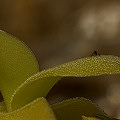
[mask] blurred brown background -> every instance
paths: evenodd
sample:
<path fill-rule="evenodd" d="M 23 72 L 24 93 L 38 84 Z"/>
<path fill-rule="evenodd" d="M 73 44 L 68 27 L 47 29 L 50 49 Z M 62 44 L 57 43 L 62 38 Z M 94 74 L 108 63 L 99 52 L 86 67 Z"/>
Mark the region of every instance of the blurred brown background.
<path fill-rule="evenodd" d="M 90 56 L 94 50 L 98 51 L 101 54 L 111 54 L 115 55 L 120 56 L 120 20 L 120 0 L 58 0 L 3 0 L 5 1 L 0 0 L 0 29 L 1 29 L 19 38 L 25 42 L 32 50 L 36 56 L 40 66 L 40 70 L 47 68 L 73 60 L 83 57 Z M 120 76 L 112 75 L 114 76 L 87 77 L 89 78 L 65 78 L 60 81 L 51 91 L 47 97 L 50 103 L 53 103 L 68 98 L 72 97 L 83 96 L 91 99 L 101 106 L 109 115 L 120 118 L 120 96 L 119 94 L 120 90 L 119 86 Z"/>

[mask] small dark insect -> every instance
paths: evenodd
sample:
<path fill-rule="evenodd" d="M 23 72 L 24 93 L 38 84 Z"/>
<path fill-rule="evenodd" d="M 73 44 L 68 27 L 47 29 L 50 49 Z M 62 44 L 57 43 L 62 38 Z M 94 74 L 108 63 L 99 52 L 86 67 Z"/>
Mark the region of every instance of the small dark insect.
<path fill-rule="evenodd" d="M 100 56 L 100 54 L 96 51 L 94 51 L 91 56 L 98 56 L 96 55 Z"/>

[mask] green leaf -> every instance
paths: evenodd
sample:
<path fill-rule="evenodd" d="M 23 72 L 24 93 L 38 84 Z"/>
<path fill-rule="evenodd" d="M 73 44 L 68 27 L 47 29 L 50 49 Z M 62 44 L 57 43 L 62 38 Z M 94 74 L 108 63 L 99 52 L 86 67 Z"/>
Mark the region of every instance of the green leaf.
<path fill-rule="evenodd" d="M 56 116 L 57 120 L 81 120 L 82 118 L 82 116 L 94 116 L 96 114 L 105 115 L 105 113 L 98 107 L 89 100 L 88 100 L 84 98 L 74 98 L 76 99 L 72 99 L 66 100 L 62 102 L 55 104 L 51 106 Z"/>
<path fill-rule="evenodd" d="M 38 72 L 39 70 L 38 64 L 35 57 L 34 56 L 31 51 L 24 43 L 12 36 L 8 34 L 3 31 L 0 31 L 0 89 L 4 98 L 8 111 L 11 111 L 9 105 L 10 107 L 10 102 L 13 94 L 18 87 L 32 75 Z"/>
<path fill-rule="evenodd" d="M 11 104 L 10 109 L 13 110 L 17 109 L 23 106 L 29 102 L 39 97 L 45 97 L 53 86 L 55 85 L 57 81 L 61 79 L 63 77 L 72 76 L 77 77 L 96 76 L 106 74 L 119 74 L 120 72 L 120 61 L 119 57 L 114 56 L 110 55 L 101 55 L 99 56 L 94 56 L 80 59 L 70 62 L 54 67 L 47 70 L 42 71 L 33 76 L 28 79 L 20 86 L 16 90 L 11 99 L 10 106 Z"/>
<path fill-rule="evenodd" d="M 92 117 L 90 117 L 82 116 L 82 120 L 101 120 L 103 119 Z"/>
<path fill-rule="evenodd" d="M 52 111 L 52 110 L 47 102 L 44 98 L 40 98 L 38 99 L 37 99 L 21 108 L 15 111 L 8 113 L 0 113 L 0 120 L 56 120 L 56 119 Z"/>

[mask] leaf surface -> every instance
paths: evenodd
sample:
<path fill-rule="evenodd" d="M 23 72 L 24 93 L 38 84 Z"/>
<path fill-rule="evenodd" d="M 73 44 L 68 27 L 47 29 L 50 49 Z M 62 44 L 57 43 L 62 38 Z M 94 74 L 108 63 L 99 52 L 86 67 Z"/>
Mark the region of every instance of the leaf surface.
<path fill-rule="evenodd" d="M 110 55 L 103 55 L 99 56 L 95 56 L 84 58 L 79 59 L 74 61 L 63 64 L 49 69 L 39 72 L 28 79 L 22 84 L 18 88 L 15 92 L 12 97 L 13 97 L 11 103 L 11 109 L 14 110 L 23 106 L 29 102 L 39 97 L 46 97 L 46 96 L 52 87 L 63 77 L 72 76 L 77 77 L 96 76 L 106 74 L 119 74 L 120 72 L 120 61 L 119 57 L 114 56 Z"/>
<path fill-rule="evenodd" d="M 82 118 L 82 116 L 91 116 L 91 117 L 95 115 L 96 114 L 105 115 L 105 114 L 99 107 L 94 104 L 89 100 L 84 98 L 73 98 L 75 99 L 71 99 L 58 103 L 57 103 L 51 106 L 56 116 L 57 120 L 81 120 Z"/>
<path fill-rule="evenodd" d="M 7 106 L 8 111 L 11 111 L 9 105 L 10 107 L 10 104 L 11 98 L 16 89 L 27 79 L 32 75 L 38 72 L 39 70 L 38 63 L 35 57 L 32 53 L 31 51 L 24 43 L 12 36 L 3 31 L 0 30 L 0 89 L 4 98 L 5 102 Z"/>
<path fill-rule="evenodd" d="M 2 113 L 1 111 L 0 116 L 0 120 L 56 120 L 56 119 L 52 111 L 52 110 L 47 102 L 44 98 L 41 98 L 37 99 L 28 104 L 21 108 L 12 112 L 8 113 Z"/>

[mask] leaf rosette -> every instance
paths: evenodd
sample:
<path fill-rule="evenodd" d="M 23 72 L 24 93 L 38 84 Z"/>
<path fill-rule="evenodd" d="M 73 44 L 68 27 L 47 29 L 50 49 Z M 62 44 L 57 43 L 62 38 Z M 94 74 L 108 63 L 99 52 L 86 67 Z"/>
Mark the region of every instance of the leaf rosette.
<path fill-rule="evenodd" d="M 50 90 L 61 78 L 70 76 L 74 77 L 78 77 L 97 76 L 105 74 L 120 74 L 120 58 L 116 56 L 108 55 L 99 55 L 83 58 L 70 62 L 45 70 L 39 72 L 39 69 L 37 61 L 30 49 L 22 42 L 12 36 L 8 34 L 3 31 L 0 31 L 0 73 L 1 77 L 0 84 L 0 89 L 4 99 L 4 102 L 1 102 L 0 107 L 0 119 L 3 120 L 55 120 L 57 117 L 57 120 L 70 120 L 89 119 L 89 117 L 93 117 L 92 119 L 99 119 L 94 117 L 96 114 L 107 116 L 106 113 L 97 106 L 90 101 L 84 98 L 80 98 L 70 99 L 50 106 L 48 102 L 47 102 L 45 98 L 47 94 L 48 94 Z"/>

